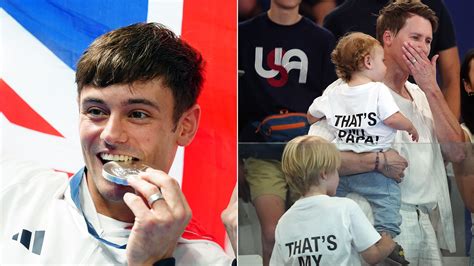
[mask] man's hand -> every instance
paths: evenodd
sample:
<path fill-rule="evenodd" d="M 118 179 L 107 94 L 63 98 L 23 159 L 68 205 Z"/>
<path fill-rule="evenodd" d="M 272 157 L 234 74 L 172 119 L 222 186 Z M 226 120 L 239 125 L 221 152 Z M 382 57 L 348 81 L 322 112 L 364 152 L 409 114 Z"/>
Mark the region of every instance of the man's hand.
<path fill-rule="evenodd" d="M 405 42 L 402 47 L 403 53 L 403 57 L 405 60 L 405 62 L 409 69 L 411 74 L 420 88 L 424 91 L 429 88 L 433 89 L 438 87 L 436 79 L 436 62 L 439 56 L 440 55 L 436 55 L 432 57 L 431 62 L 422 49 L 413 45 L 409 42 Z"/>
<path fill-rule="evenodd" d="M 192 215 L 191 210 L 176 180 L 175 180 L 163 172 L 149 168 L 146 172 L 139 175 L 138 178 L 132 178 L 128 180 L 129 184 L 136 190 L 136 195 L 128 192 L 124 196 L 124 200 L 135 215 L 135 221 L 127 245 L 127 259 L 129 265 L 150 265 L 157 261 L 171 257 L 176 247 L 178 238 L 181 236 Z M 164 198 L 156 201 L 149 206 L 147 200 L 151 195 L 161 192 Z"/>
<path fill-rule="evenodd" d="M 222 212 L 221 217 L 223 223 L 232 246 L 235 255 L 237 255 L 237 226 L 238 228 L 237 221 L 238 212 L 237 207 L 238 207 L 237 194 L 237 184 L 234 188 L 231 198 L 226 209 Z"/>
<path fill-rule="evenodd" d="M 397 151 L 391 149 L 382 153 L 383 157 L 379 166 L 379 171 L 386 176 L 395 179 L 399 184 L 403 179 L 404 175 L 404 171 L 408 165 L 406 159 L 399 155 Z"/>

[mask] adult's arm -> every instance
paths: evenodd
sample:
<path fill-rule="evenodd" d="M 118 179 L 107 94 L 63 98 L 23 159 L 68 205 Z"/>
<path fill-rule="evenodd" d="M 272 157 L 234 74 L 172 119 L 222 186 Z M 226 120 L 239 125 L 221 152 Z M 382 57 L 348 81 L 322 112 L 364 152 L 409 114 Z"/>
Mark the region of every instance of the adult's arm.
<path fill-rule="evenodd" d="M 466 153 L 466 158 L 462 161 L 457 163 L 453 163 L 454 172 L 457 185 L 463 201 L 465 205 L 470 211 L 474 213 L 474 144 L 471 143 L 469 137 L 466 132 L 465 137 L 466 144 L 465 142 L 467 152 Z"/>
<path fill-rule="evenodd" d="M 237 187 L 237 184 L 236 184 L 229 202 L 227 208 L 222 212 L 221 217 L 223 223 L 232 246 L 235 255 L 237 256 L 237 230 L 238 226 L 237 222 L 238 212 Z"/>
<path fill-rule="evenodd" d="M 339 175 L 351 175 L 373 171 L 376 167 L 377 155 L 378 157 L 378 161 L 377 170 L 386 176 L 394 179 L 399 182 L 401 182 L 404 176 L 404 169 L 408 166 L 408 162 L 394 150 L 390 149 L 389 151 L 376 153 L 374 152 L 363 153 L 345 152 L 341 152 L 341 166 L 339 170 Z"/>
<path fill-rule="evenodd" d="M 443 0 L 435 0 L 431 2 L 438 19 L 438 29 L 433 35 L 434 40 L 431 50 L 434 52 L 430 55 L 439 54 L 439 61 L 438 69 L 440 72 L 441 82 L 440 87 L 450 109 L 458 120 L 460 116 L 460 81 L 459 77 L 460 69 L 459 55 L 456 40 L 456 36 L 452 19 L 449 10 Z"/>
<path fill-rule="evenodd" d="M 436 81 L 436 62 L 439 55 L 435 55 L 430 61 L 425 53 L 418 47 L 409 42 L 405 42 L 403 46 L 403 53 L 405 62 L 416 82 L 426 96 L 431 110 L 437 139 L 440 144 L 445 160 L 453 162 L 457 162 L 462 161 L 465 156 L 464 151 L 463 136 L 463 132 L 457 119 L 451 111 Z"/>
<path fill-rule="evenodd" d="M 448 106 L 454 115 L 457 120 L 460 116 L 460 82 L 459 78 L 460 68 L 459 55 L 457 45 L 448 49 L 439 52 L 439 68 L 441 76 L 442 82 L 441 88 L 444 96 L 446 100 Z"/>
<path fill-rule="evenodd" d="M 376 152 L 361 153 L 347 152 L 340 152 L 342 162 L 339 171 L 338 171 L 340 175 L 349 175 L 363 173 L 373 171 L 376 165 L 377 157 L 379 156 L 377 170 L 386 176 L 394 179 L 400 182 L 404 175 L 403 171 L 408 166 L 408 162 L 394 150 L 387 150 L 389 151 L 376 153 Z M 323 138 L 330 142 L 334 140 L 334 135 L 331 131 L 326 119 L 323 119 L 312 125 L 311 126 L 308 134 L 318 136 Z"/>

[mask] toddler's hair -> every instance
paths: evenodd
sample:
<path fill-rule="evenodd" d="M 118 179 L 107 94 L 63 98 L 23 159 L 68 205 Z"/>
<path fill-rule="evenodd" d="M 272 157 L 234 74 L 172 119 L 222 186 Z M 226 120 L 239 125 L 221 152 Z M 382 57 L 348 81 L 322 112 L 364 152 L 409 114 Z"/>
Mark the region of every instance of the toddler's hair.
<path fill-rule="evenodd" d="M 364 57 L 369 54 L 377 45 L 380 46 L 380 43 L 376 39 L 369 35 L 359 32 L 353 32 L 345 35 L 339 40 L 337 45 L 333 51 L 331 55 L 331 61 L 335 64 L 337 76 L 343 80 L 347 82 L 351 79 L 353 73 L 362 69 L 364 61 Z"/>

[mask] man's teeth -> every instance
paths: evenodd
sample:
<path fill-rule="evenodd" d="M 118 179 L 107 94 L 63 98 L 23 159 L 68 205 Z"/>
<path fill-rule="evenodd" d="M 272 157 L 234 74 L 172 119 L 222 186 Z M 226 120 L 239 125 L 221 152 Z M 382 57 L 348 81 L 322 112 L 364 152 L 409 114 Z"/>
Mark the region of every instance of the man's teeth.
<path fill-rule="evenodd" d="M 103 153 L 99 155 L 103 160 L 114 161 L 132 161 L 133 159 L 133 157 L 125 155 L 116 155 Z"/>

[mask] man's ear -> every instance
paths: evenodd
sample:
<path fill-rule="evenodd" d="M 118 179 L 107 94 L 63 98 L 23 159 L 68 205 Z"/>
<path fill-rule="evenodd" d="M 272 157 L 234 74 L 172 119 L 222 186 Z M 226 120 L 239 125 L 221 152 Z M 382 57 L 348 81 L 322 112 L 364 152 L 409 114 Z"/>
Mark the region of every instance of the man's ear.
<path fill-rule="evenodd" d="M 391 46 L 393 42 L 394 35 L 391 31 L 387 30 L 385 30 L 382 37 L 383 38 L 383 42 L 384 46 Z"/>
<path fill-rule="evenodd" d="M 177 129 L 177 144 L 180 146 L 186 146 L 191 143 L 193 139 L 196 134 L 199 124 L 201 114 L 201 110 L 200 105 L 196 104 L 184 112 L 178 122 Z"/>

